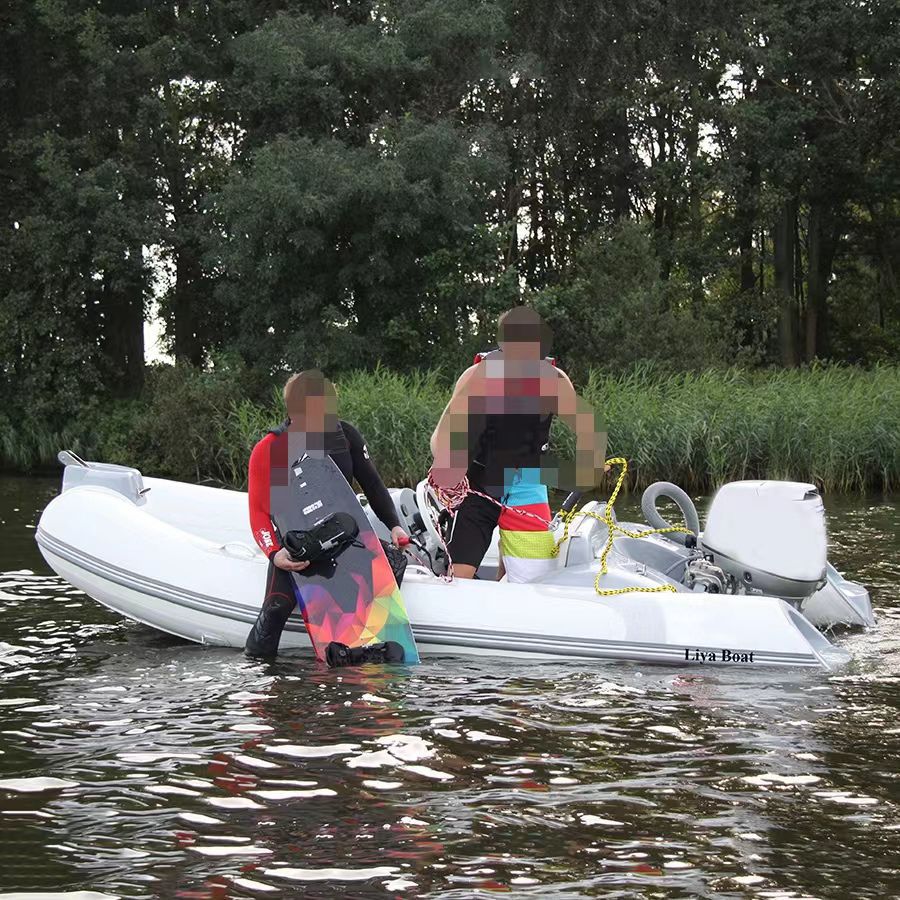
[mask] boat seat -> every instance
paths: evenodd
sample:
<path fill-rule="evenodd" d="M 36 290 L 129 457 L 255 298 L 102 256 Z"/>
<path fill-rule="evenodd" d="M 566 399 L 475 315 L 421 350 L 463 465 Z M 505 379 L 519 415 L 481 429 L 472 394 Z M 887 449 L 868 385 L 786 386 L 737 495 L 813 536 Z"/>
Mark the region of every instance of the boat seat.
<path fill-rule="evenodd" d="M 418 511 L 416 499 L 415 491 L 410 488 L 393 488 L 388 490 L 396 510 L 401 527 L 408 533 L 413 533 L 415 529 L 414 517 Z"/>
<path fill-rule="evenodd" d="M 694 555 L 691 550 L 660 537 L 634 538 L 619 535 L 615 539 L 614 545 L 616 549 L 632 559 L 662 573 L 680 582 L 684 576 L 684 570 L 687 563 Z M 625 527 L 631 530 L 640 530 L 647 526 L 626 524 Z"/>
<path fill-rule="evenodd" d="M 415 492 L 409 488 L 388 488 L 389 493 L 397 514 L 400 526 L 409 534 L 415 533 L 416 529 L 414 517 L 418 511 Z M 390 534 L 384 524 L 380 521 L 363 493 L 358 493 L 357 497 L 377 536 L 383 540 L 390 540 Z"/>
<path fill-rule="evenodd" d="M 569 537 L 560 550 L 561 565 L 566 568 L 590 564 L 607 539 L 608 530 L 605 522 L 595 516 L 601 517 L 605 514 L 606 504 L 598 501 L 591 501 L 581 507 L 581 511 L 593 514 L 578 517 L 570 528 Z"/>

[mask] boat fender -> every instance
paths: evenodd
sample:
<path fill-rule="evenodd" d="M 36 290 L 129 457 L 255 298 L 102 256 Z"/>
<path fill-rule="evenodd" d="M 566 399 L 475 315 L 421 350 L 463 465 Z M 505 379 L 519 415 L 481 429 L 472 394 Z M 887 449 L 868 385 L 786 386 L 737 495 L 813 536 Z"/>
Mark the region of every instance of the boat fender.
<path fill-rule="evenodd" d="M 644 492 L 641 499 L 641 506 L 645 519 L 652 528 L 662 529 L 672 527 L 670 523 L 660 514 L 657 508 L 657 502 L 660 497 L 665 497 L 674 501 L 681 512 L 686 526 L 694 535 L 688 535 L 682 532 L 674 532 L 663 534 L 665 538 L 682 545 L 686 545 L 688 539 L 693 537 L 695 544 L 700 531 L 700 522 L 694 503 L 684 490 L 674 484 L 662 481 L 651 484 Z"/>

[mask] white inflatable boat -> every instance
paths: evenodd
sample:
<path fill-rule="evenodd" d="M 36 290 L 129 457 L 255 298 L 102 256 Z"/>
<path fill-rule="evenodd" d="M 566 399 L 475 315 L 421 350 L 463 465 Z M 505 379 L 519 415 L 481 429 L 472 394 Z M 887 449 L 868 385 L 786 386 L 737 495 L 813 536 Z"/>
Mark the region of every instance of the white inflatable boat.
<path fill-rule="evenodd" d="M 641 592 L 599 597 L 594 584 L 608 527 L 596 518 L 576 517 L 552 574 L 525 584 L 496 581 L 496 543 L 476 581 L 444 581 L 435 502 L 424 482 L 417 489 L 391 490 L 402 523 L 425 551 L 407 569 L 402 589 L 420 650 L 426 654 L 481 654 L 557 659 L 622 659 L 682 665 L 763 665 L 836 667 L 849 658 L 817 629 L 836 624 L 874 625 L 867 591 L 845 579 L 826 563 L 823 502 L 812 485 L 781 482 L 737 482 L 719 490 L 697 548 L 658 536 L 639 539 L 616 535 L 602 588 L 673 586 L 674 592 Z M 51 501 L 41 516 L 35 538 L 45 559 L 56 573 L 113 611 L 166 632 L 204 644 L 241 648 L 261 606 L 267 562 L 250 535 L 246 493 L 143 477 L 137 469 L 83 461 L 64 451 L 59 458 L 66 464 L 62 493 Z M 310 650 L 299 614 L 289 624 L 280 647 Z M 582 508 L 603 513 L 603 504 L 589 503 Z"/>

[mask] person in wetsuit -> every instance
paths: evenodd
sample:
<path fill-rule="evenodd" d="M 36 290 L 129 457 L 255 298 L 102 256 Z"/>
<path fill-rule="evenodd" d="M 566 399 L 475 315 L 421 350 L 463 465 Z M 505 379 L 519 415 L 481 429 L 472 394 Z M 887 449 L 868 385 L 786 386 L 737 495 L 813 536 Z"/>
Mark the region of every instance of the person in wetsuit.
<path fill-rule="evenodd" d="M 293 561 L 284 547 L 273 517 L 273 495 L 285 484 L 288 464 L 306 453 L 312 456 L 328 455 L 351 485 L 356 480 L 377 516 L 390 531 L 392 542 L 396 547 L 409 541 L 408 535 L 400 525 L 391 497 L 371 459 L 364 438 L 353 425 L 337 418 L 337 396 L 333 385 L 320 372 L 313 370 L 294 375 L 285 383 L 284 396 L 288 417 L 281 425 L 268 432 L 255 446 L 250 456 L 248 487 L 250 524 L 255 541 L 269 560 L 263 606 L 246 642 L 245 651 L 250 656 L 275 657 L 285 624 L 296 605 L 292 573 L 304 571 L 311 563 Z"/>
<path fill-rule="evenodd" d="M 469 492 L 456 511 L 447 545 L 455 577 L 472 578 L 486 553 L 511 490 L 524 473 L 540 472 L 541 496 L 529 498 L 529 504 L 549 510 L 546 487 L 571 487 L 585 492 L 598 484 L 605 470 L 606 431 L 598 424 L 592 407 L 577 396 L 569 377 L 544 356 L 549 351 L 550 331 L 536 311 L 527 307 L 516 307 L 499 318 L 498 349 L 462 373 L 430 441 L 434 459 L 432 475 L 439 486 L 455 487 L 466 477 L 471 488 L 493 500 Z M 576 450 L 574 463 L 542 458 L 548 449 L 553 416 L 559 416 L 576 434 Z"/>

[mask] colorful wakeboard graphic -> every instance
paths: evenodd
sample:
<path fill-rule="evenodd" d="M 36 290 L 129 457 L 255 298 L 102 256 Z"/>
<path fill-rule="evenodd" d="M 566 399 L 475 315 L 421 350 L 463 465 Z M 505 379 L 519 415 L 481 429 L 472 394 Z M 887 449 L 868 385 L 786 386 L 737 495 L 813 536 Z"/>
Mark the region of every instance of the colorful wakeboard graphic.
<path fill-rule="evenodd" d="M 393 640 L 404 648 L 404 663 L 420 662 L 406 608 L 392 570 L 380 542 L 351 487 L 332 460 L 327 457 L 321 458 L 306 457 L 288 466 L 287 484 L 273 489 L 272 506 L 273 518 L 282 537 L 290 530 L 307 531 L 331 514 L 341 512 L 351 515 L 359 526 L 359 535 L 336 559 L 312 563 L 305 571 L 293 575 L 295 594 L 317 657 L 324 661 L 326 646 L 334 641 L 354 648 Z"/>

